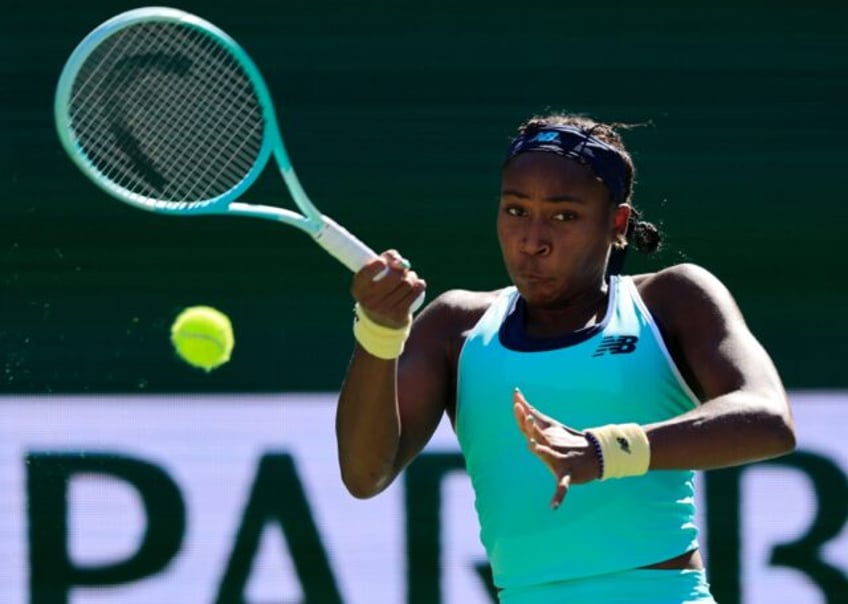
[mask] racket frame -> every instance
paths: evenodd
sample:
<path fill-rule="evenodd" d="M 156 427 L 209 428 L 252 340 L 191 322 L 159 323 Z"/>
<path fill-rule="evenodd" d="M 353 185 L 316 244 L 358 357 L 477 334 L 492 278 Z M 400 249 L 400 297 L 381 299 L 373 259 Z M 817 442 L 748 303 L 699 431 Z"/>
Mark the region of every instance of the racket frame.
<path fill-rule="evenodd" d="M 197 16 L 178 9 L 163 7 L 145 7 L 128 11 L 115 16 L 96 27 L 77 45 L 62 69 L 54 99 L 54 118 L 61 143 L 76 165 L 108 194 L 140 209 L 174 215 L 232 214 L 273 220 L 295 227 L 308 234 L 331 255 L 355 273 L 378 255 L 343 227 L 319 211 L 308 197 L 295 172 L 281 135 L 270 92 L 258 68 L 246 51 L 228 34 L 213 24 Z M 75 79 L 83 63 L 102 42 L 124 29 L 142 22 L 167 22 L 194 28 L 214 38 L 229 51 L 244 69 L 254 88 L 260 103 L 264 122 L 261 148 L 251 169 L 236 185 L 214 198 L 194 202 L 157 200 L 140 195 L 116 184 L 100 171 L 88 157 L 74 134 L 69 112 Z M 266 167 L 272 154 L 293 200 L 303 214 L 279 207 L 234 201 L 252 185 Z M 423 302 L 423 293 L 413 306 L 413 312 Z"/>

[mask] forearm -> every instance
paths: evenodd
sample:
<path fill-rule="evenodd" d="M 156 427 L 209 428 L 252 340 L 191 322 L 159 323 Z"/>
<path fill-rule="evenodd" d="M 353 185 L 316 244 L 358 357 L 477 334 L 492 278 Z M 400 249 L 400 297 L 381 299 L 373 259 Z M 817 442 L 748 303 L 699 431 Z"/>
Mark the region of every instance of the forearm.
<path fill-rule="evenodd" d="M 336 432 L 339 461 L 343 481 L 349 491 L 356 497 L 365 498 L 379 493 L 390 483 L 397 473 L 396 464 L 401 432 L 401 424 L 396 395 L 396 360 L 385 360 L 374 357 L 357 346 L 340 394 L 336 417 Z"/>
<path fill-rule="evenodd" d="M 789 412 L 768 398 L 749 393 L 738 391 L 709 401 L 695 409 L 673 419 L 644 426 L 650 442 L 651 457 L 650 468 L 654 470 L 663 469 L 686 469 L 705 470 L 733 466 L 778 456 L 791 451 L 795 445 L 794 430 Z"/>

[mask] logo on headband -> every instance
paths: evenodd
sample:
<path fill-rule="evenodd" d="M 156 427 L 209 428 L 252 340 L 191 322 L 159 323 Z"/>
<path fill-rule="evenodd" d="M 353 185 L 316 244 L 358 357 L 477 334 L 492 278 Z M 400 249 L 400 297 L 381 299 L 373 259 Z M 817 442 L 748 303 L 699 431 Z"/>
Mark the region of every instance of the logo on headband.
<path fill-rule="evenodd" d="M 627 178 L 627 167 L 623 157 L 617 148 L 592 135 L 592 131 L 573 125 L 572 124 L 542 126 L 541 129 L 525 130 L 514 139 L 508 150 L 504 164 L 517 154 L 534 150 L 552 152 L 590 166 L 598 178 L 605 183 L 612 195 L 613 200 L 617 203 L 623 203 L 625 199 Z"/>
<path fill-rule="evenodd" d="M 529 142 L 532 143 L 545 143 L 556 142 L 559 138 L 559 133 L 555 131 L 549 131 L 545 132 L 541 132 L 535 135 Z"/>

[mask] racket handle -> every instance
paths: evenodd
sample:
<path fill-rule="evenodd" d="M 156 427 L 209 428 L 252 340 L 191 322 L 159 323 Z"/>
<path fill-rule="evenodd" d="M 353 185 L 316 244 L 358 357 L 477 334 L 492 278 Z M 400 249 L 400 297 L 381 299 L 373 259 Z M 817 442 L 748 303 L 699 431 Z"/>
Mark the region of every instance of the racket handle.
<path fill-rule="evenodd" d="M 329 253 L 353 272 L 357 272 L 370 261 L 378 257 L 374 251 L 346 229 L 327 216 L 322 216 L 323 225 L 319 231 L 313 235 L 315 241 Z M 420 308 L 426 298 L 426 292 L 422 292 L 412 305 L 410 310 L 413 314 Z"/>
<path fill-rule="evenodd" d="M 317 243 L 354 273 L 358 271 L 370 261 L 378 257 L 374 251 L 343 227 L 327 216 L 322 216 L 323 224 L 319 231 L 313 237 Z"/>

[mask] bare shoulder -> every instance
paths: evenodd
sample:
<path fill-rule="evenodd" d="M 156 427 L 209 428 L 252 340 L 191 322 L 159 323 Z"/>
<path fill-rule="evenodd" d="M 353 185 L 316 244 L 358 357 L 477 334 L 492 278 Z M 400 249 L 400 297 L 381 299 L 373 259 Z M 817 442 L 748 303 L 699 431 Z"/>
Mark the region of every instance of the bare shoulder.
<path fill-rule="evenodd" d="M 460 289 L 454 289 L 443 292 L 428 304 L 416 320 L 416 324 L 421 323 L 431 328 L 435 328 L 444 333 L 449 332 L 459 334 L 474 325 L 497 297 L 502 290 L 482 291 L 472 291 Z"/>
<path fill-rule="evenodd" d="M 462 313 L 472 313 L 484 311 L 496 298 L 503 289 L 487 291 L 473 291 L 461 289 L 452 289 L 444 292 L 434 299 L 432 306 L 438 306 L 451 312 Z"/>
<path fill-rule="evenodd" d="M 634 275 L 633 279 L 646 305 L 656 317 L 669 326 L 683 320 L 689 324 L 700 319 L 711 320 L 723 318 L 739 317 L 738 308 L 729 290 L 713 273 L 698 265 L 691 263 L 683 263 L 668 267 L 654 273 Z"/>
<path fill-rule="evenodd" d="M 724 285 L 715 275 L 705 268 L 693 263 L 682 263 L 667 267 L 657 272 L 634 275 L 632 277 L 640 292 L 651 292 L 655 290 L 667 294 L 675 293 L 680 294 L 708 294 L 723 291 L 727 291 Z"/>
<path fill-rule="evenodd" d="M 497 297 L 501 290 L 483 292 L 454 289 L 444 292 L 431 301 L 414 320 L 411 333 L 405 353 L 405 363 L 409 364 L 411 359 L 424 363 L 431 368 L 441 365 L 446 369 L 447 375 L 454 374 L 459 353 L 467 335 Z"/>

